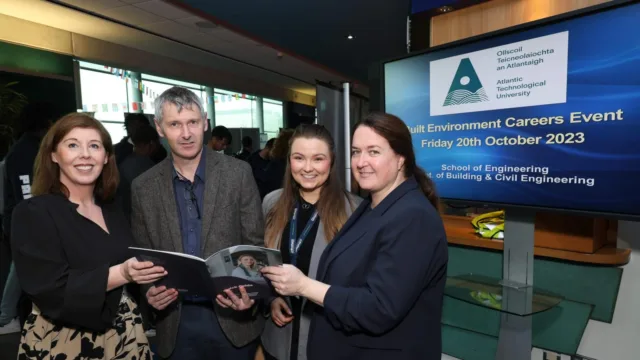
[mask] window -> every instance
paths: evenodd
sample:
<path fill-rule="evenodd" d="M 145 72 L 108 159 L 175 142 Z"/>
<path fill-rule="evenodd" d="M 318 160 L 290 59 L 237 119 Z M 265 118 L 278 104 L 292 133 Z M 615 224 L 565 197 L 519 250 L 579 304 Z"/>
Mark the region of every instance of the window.
<path fill-rule="evenodd" d="M 249 95 L 215 88 L 213 99 L 207 99 L 205 86 L 197 84 L 145 74 L 141 74 L 142 86 L 136 81 L 127 78 L 123 69 L 115 69 L 102 65 L 79 61 L 83 111 L 94 113 L 95 118 L 101 121 L 110 134 L 115 143 L 127 135 L 124 126 L 124 117 L 126 112 L 138 112 L 140 106 L 143 113 L 148 114 L 155 114 L 154 101 L 162 93 L 173 86 L 183 86 L 193 91 L 201 99 L 205 112 L 209 101 L 214 101 L 216 125 L 221 125 L 231 128 L 260 128 L 256 116 L 258 112 L 256 97 Z M 263 99 L 263 132 L 261 136 L 262 143 L 271 138 L 276 137 L 283 125 L 283 102 L 270 99 Z M 139 90 L 142 94 L 142 104 L 138 103 L 134 104 L 132 99 L 138 99 Z"/>
<path fill-rule="evenodd" d="M 143 112 L 147 114 L 155 114 L 154 104 L 155 98 L 162 94 L 166 90 L 174 86 L 180 86 L 188 88 L 196 94 L 200 99 L 203 105 L 205 112 L 206 110 L 206 94 L 205 87 L 201 85 L 155 76 L 146 74 L 142 74 L 141 77 L 143 81 L 144 89 L 142 92 L 143 104 Z"/>
<path fill-rule="evenodd" d="M 229 128 L 257 128 L 258 124 L 254 123 L 255 105 L 254 97 L 245 94 L 235 93 L 220 89 L 215 89 L 214 102 L 215 100 L 216 125 L 222 125 Z"/>
<path fill-rule="evenodd" d="M 94 117 L 102 122 L 110 133 L 113 142 L 117 142 L 124 136 L 125 132 L 123 127 L 124 119 L 124 114 L 129 111 L 128 97 L 127 92 L 127 83 L 123 77 L 111 73 L 103 66 L 84 62 L 80 62 L 80 74 L 82 105 L 83 111 L 94 113 Z"/>
<path fill-rule="evenodd" d="M 280 130 L 284 126 L 283 121 L 283 102 L 265 98 L 263 101 L 263 115 L 264 133 L 267 134 L 268 138 L 269 139 L 277 136 Z"/>
<path fill-rule="evenodd" d="M 123 122 L 100 121 L 102 124 L 109 133 L 111 137 L 113 145 L 119 142 L 125 137 L 127 136 L 126 130 L 125 130 Z"/>

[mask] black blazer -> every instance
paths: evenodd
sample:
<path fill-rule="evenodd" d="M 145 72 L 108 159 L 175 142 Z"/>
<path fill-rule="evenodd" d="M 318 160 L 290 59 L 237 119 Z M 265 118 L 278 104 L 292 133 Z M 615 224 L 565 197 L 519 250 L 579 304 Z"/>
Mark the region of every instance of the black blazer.
<path fill-rule="evenodd" d="M 369 200 L 364 201 L 349 219 L 341 231 L 326 249 L 320 261 L 317 279 L 331 286 L 324 299 L 324 307 L 317 311 L 312 321 L 308 346 L 308 359 L 386 360 L 390 359 L 421 360 L 441 359 L 441 316 L 448 255 L 446 236 L 441 218 L 436 210 L 422 193 L 415 179 L 410 178 L 395 189 L 377 206 L 371 210 Z"/>
<path fill-rule="evenodd" d="M 112 328 L 118 310 L 123 290 L 123 286 L 107 292 L 109 268 L 126 260 L 131 256 L 128 249 L 133 243 L 131 231 L 121 209 L 121 205 L 115 202 L 101 205 L 103 216 L 109 232 L 105 232 L 99 225 L 77 213 L 77 205 L 69 201 L 64 195 L 49 194 L 32 197 L 19 203 L 14 212 L 11 238 L 14 262 L 21 287 L 44 316 L 55 325 L 99 332 Z"/>

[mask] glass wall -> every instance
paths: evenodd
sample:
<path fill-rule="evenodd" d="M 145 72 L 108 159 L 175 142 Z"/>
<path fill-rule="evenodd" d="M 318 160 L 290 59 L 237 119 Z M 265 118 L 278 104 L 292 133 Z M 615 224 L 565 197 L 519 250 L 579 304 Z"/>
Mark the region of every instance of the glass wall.
<path fill-rule="evenodd" d="M 112 137 L 112 142 L 116 143 L 126 136 L 126 132 L 123 125 L 124 121 L 124 114 L 129 111 L 127 84 L 124 78 L 109 72 L 109 68 L 99 65 L 84 62 L 80 62 L 80 74 L 81 88 L 82 110 L 86 112 L 92 113 L 95 118 L 101 121 Z"/>
<path fill-rule="evenodd" d="M 126 112 L 142 112 L 146 114 L 154 114 L 154 100 L 163 92 L 173 86 L 180 86 L 187 87 L 200 97 L 206 110 L 208 101 L 214 101 L 216 125 L 221 125 L 231 128 L 259 128 L 258 109 L 258 103 L 255 96 L 215 88 L 213 99 L 206 99 L 206 85 L 192 83 L 146 74 L 140 74 L 140 81 L 126 69 L 117 69 L 103 65 L 79 61 L 82 104 L 82 111 L 93 113 L 96 118 L 102 122 L 109 132 L 114 143 L 120 141 L 126 134 L 124 127 L 124 117 Z M 278 135 L 279 129 L 283 127 L 283 103 L 277 100 L 269 99 L 263 99 L 263 132 L 261 138 L 269 139 Z M 140 93 L 142 101 L 134 101 Z"/>
<path fill-rule="evenodd" d="M 220 89 L 215 89 L 215 93 L 214 98 L 216 114 L 216 125 L 221 125 L 230 128 L 258 128 L 258 123 L 255 117 L 255 98 L 245 94 L 236 93 Z"/>
<path fill-rule="evenodd" d="M 263 110 L 264 132 L 267 136 L 268 139 L 272 138 L 277 136 L 280 130 L 283 126 L 283 103 L 280 101 L 264 98 L 263 103 Z"/>
<path fill-rule="evenodd" d="M 143 112 L 147 114 L 155 114 L 154 104 L 155 98 L 171 87 L 176 86 L 183 86 L 193 91 L 200 99 L 205 107 L 206 112 L 206 94 L 205 87 L 201 85 L 179 81 L 167 78 L 159 77 L 147 74 L 143 74 L 141 75 L 143 86 L 142 92 L 143 106 Z"/>

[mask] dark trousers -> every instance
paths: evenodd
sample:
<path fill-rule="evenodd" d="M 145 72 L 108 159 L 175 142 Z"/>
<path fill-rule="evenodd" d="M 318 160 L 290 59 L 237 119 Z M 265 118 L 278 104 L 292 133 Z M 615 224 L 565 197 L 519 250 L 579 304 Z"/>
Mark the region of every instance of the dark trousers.
<path fill-rule="evenodd" d="M 198 304 L 184 303 L 181 310 L 181 317 L 176 342 L 175 349 L 169 360 L 253 360 L 257 349 L 257 341 L 241 348 L 237 348 L 230 343 L 223 332 L 218 322 L 211 303 Z"/>

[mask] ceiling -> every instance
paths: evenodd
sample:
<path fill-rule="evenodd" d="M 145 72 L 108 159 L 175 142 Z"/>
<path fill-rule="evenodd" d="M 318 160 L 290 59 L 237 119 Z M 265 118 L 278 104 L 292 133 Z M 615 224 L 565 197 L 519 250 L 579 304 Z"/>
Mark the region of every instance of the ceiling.
<path fill-rule="evenodd" d="M 265 44 L 256 39 L 238 33 L 220 24 L 214 24 L 207 19 L 186 9 L 175 6 L 168 2 L 159 0 L 49 0 L 53 2 L 62 5 L 131 27 L 239 62 L 243 65 L 248 64 L 256 68 L 268 71 L 279 76 L 291 79 L 291 89 L 314 96 L 316 80 L 337 83 L 351 80 L 349 77 L 331 69 L 284 53 L 280 50 Z M 356 91 L 363 95 L 368 96 L 367 86 L 359 86 Z"/>
<path fill-rule="evenodd" d="M 411 10 L 411 0 L 285 0 L 271 1 L 257 0 L 240 3 L 233 1 L 191 0 L 167 0 L 168 2 L 241 33 L 258 41 L 263 42 L 290 54 L 295 54 L 306 61 L 312 62 L 338 71 L 353 79 L 364 83 L 368 82 L 368 66 L 378 61 L 402 55 L 407 52 L 407 18 Z M 349 34 L 355 36 L 353 40 L 346 39 Z"/>

